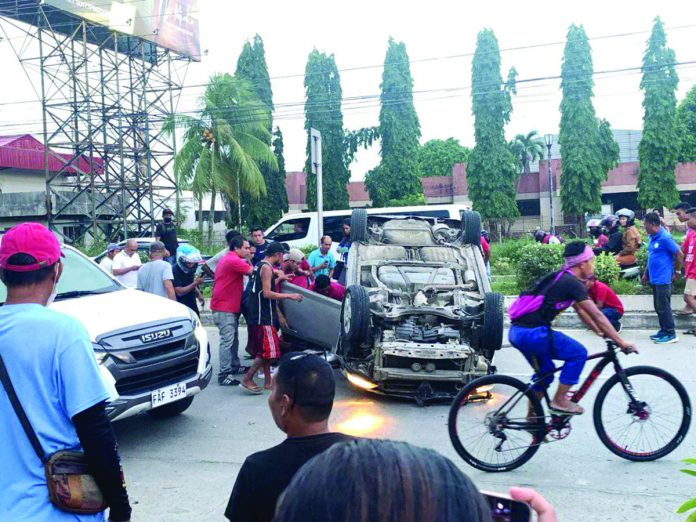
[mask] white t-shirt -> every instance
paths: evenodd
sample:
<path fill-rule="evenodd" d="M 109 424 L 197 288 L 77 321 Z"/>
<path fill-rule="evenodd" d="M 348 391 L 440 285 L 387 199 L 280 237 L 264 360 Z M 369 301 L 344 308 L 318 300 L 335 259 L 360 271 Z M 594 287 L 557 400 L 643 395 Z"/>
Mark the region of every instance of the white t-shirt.
<path fill-rule="evenodd" d="M 110 274 L 112 274 L 112 272 L 113 260 L 107 256 L 106 256 L 100 261 L 99 265 L 103 270 Z"/>
<path fill-rule="evenodd" d="M 142 264 L 139 256 L 137 252 L 130 256 L 129 257 L 126 253 L 124 249 L 113 258 L 112 271 L 116 269 L 128 268 L 134 266 L 141 266 Z M 121 275 L 117 275 L 115 276 L 121 283 L 130 288 L 137 288 L 137 279 L 138 281 L 137 271 L 133 270 Z"/>

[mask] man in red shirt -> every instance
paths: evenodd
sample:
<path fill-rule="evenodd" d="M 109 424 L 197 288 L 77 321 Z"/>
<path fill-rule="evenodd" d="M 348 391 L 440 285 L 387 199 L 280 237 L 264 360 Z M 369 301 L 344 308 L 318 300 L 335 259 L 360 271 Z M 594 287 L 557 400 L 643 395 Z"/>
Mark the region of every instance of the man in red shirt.
<path fill-rule="evenodd" d="M 238 336 L 238 329 L 244 276 L 249 275 L 253 272 L 253 268 L 249 261 L 250 255 L 249 242 L 241 236 L 236 236 L 230 242 L 230 252 L 223 256 L 216 267 L 210 307 L 212 311 L 214 321 L 220 332 L 219 353 L 220 368 L 218 374 L 218 384 L 223 385 L 238 385 L 239 381 L 233 375 L 246 373 L 241 364 L 238 354 L 239 341 Z"/>
<path fill-rule="evenodd" d="M 694 259 L 696 244 L 696 208 L 689 208 L 684 213 L 686 217 L 687 231 L 685 239 L 681 247 L 684 257 L 684 275 L 686 279 L 686 283 L 684 293 L 685 308 L 676 313 L 680 315 L 689 315 L 696 312 L 696 265 Z"/>
<path fill-rule="evenodd" d="M 280 279 L 306 289 L 310 289 L 310 273 L 311 275 L 310 267 L 302 251 L 298 249 L 291 249 L 288 253 L 284 255 L 282 268 L 286 277 Z"/>
<path fill-rule="evenodd" d="M 315 282 L 310 289 L 311 290 L 325 296 L 338 301 L 343 301 L 345 294 L 345 288 L 337 282 L 331 281 L 329 277 L 325 275 L 318 275 Z"/>
<path fill-rule="evenodd" d="M 623 305 L 616 293 L 607 285 L 601 281 L 597 280 L 596 276 L 592 276 L 586 282 L 586 287 L 590 298 L 607 318 L 618 333 L 621 329 L 621 325 L 620 321 L 624 313 Z M 598 327 L 596 332 L 602 334 Z"/>

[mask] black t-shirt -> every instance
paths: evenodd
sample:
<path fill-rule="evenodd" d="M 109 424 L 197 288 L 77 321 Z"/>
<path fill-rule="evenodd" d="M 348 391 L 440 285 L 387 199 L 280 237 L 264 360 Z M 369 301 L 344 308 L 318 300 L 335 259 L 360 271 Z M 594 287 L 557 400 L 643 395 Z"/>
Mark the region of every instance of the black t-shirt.
<path fill-rule="evenodd" d="M 563 310 L 575 302 L 579 302 L 588 299 L 588 293 L 582 282 L 572 275 L 568 273 L 564 273 L 546 292 L 544 302 L 540 308 L 536 311 L 525 315 L 513 322 L 514 325 L 532 328 L 542 326 L 550 326 L 557 315 Z M 541 285 L 538 285 L 539 290 L 542 290 L 555 279 L 557 272 L 548 276 L 541 280 Z"/>
<path fill-rule="evenodd" d="M 278 498 L 288 485 L 297 471 L 311 458 L 323 452 L 335 444 L 354 440 L 353 437 L 339 433 L 329 433 L 314 436 L 290 438 L 270 449 L 253 454 L 246 459 L 239 472 L 224 515 L 233 522 L 271 522 L 274 516 Z"/>
<path fill-rule="evenodd" d="M 195 272 L 187 273 L 182 270 L 177 264 L 172 268 L 173 278 L 173 285 L 175 288 L 189 286 L 193 281 L 195 276 Z M 196 312 L 198 314 L 199 312 L 196 299 L 196 292 L 195 289 L 184 295 L 176 296 L 177 301 L 185 305 Z"/>
<path fill-rule="evenodd" d="M 160 242 L 164 243 L 165 247 L 169 252 L 171 256 L 176 255 L 176 251 L 178 247 L 178 243 L 176 226 L 173 222 L 166 224 L 168 223 L 161 222 L 156 226 L 155 236 L 160 238 Z"/>
<path fill-rule="evenodd" d="M 254 255 L 251 263 L 255 266 L 259 261 L 263 260 L 265 256 L 265 252 L 270 243 L 264 240 L 264 244 L 258 245 L 254 244 L 256 251 Z"/>

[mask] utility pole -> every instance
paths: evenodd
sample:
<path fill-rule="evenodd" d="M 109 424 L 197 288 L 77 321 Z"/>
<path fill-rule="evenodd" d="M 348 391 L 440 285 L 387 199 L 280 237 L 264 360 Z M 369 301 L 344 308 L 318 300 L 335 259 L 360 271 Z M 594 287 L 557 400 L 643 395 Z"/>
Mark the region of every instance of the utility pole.
<path fill-rule="evenodd" d="M 550 216 L 550 234 L 555 237 L 555 225 L 553 203 L 553 198 L 554 186 L 552 174 L 551 161 L 551 150 L 553 143 L 553 135 L 549 134 L 545 134 L 545 141 L 547 148 L 547 166 L 548 174 L 549 194 Z"/>
<path fill-rule="evenodd" d="M 321 239 L 323 236 L 323 198 L 322 175 L 322 141 L 320 131 L 310 127 L 310 135 L 311 145 L 310 149 L 312 173 L 316 175 L 317 185 L 317 205 L 318 239 L 317 244 L 321 246 Z"/>

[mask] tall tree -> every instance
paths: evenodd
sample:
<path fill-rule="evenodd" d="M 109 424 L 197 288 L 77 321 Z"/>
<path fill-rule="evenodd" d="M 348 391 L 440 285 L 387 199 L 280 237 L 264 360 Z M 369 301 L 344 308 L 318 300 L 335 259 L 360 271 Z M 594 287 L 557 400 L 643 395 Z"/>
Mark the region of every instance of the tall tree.
<path fill-rule="evenodd" d="M 592 213 L 601 211 L 601 186 L 606 176 L 599 153 L 599 129 L 592 100 L 593 96 L 593 66 L 590 45 L 583 26 L 571 25 L 568 30 L 561 71 L 561 80 L 562 100 L 560 105 L 561 117 L 559 139 L 562 161 L 561 186 L 561 199 L 563 211 L 567 214 L 575 217 L 578 222 L 582 221 L 584 213 L 588 212 Z M 578 225 L 580 231 L 585 229 Z"/>
<path fill-rule="evenodd" d="M 538 135 L 537 131 L 533 130 L 526 134 L 517 134 L 509 143 L 509 148 L 516 160 L 520 171 L 526 175 L 530 175 L 530 164 L 542 158 L 544 154 L 544 142 Z"/>
<path fill-rule="evenodd" d="M 257 33 L 251 42 L 245 42 L 237 63 L 236 76 L 248 81 L 253 88 L 257 97 L 260 102 L 257 106 L 254 117 L 265 122 L 270 133 L 272 126 L 272 113 L 273 109 L 272 90 L 265 55 L 264 42 Z M 249 225 L 253 225 L 266 227 L 278 220 L 287 209 L 287 195 L 285 189 L 284 173 L 263 165 L 261 169 L 268 195 L 262 201 L 248 193 L 242 194 L 242 220 Z M 267 145 L 272 146 L 269 138 Z M 236 219 L 232 218 L 232 222 L 236 223 Z"/>
<path fill-rule="evenodd" d="M 614 137 L 610 123 L 605 119 L 598 120 L 598 144 L 600 153 L 602 173 L 604 171 L 604 179 L 607 179 L 608 172 L 619 164 L 620 156 L 620 148 Z"/>
<path fill-rule="evenodd" d="M 675 169 L 679 152 L 679 143 L 676 124 L 676 91 L 678 78 L 675 68 L 675 53 L 668 46 L 662 21 L 656 17 L 644 56 L 642 69 L 643 75 L 640 86 L 644 93 L 643 106 L 644 110 L 642 139 L 639 145 L 639 155 L 640 167 L 638 185 L 638 202 L 642 208 L 660 208 L 664 206 L 670 207 L 680 200 L 676 185 Z"/>
<path fill-rule="evenodd" d="M 309 55 L 306 67 L 304 84 L 306 97 L 305 108 L 305 128 L 307 132 L 307 157 L 305 168 L 307 175 L 307 203 L 310 209 L 316 209 L 316 177 L 311 170 L 311 142 L 309 132 L 312 127 L 321 132 L 322 142 L 323 204 L 325 210 L 349 208 L 347 185 L 351 176 L 345 163 L 345 148 L 342 109 L 341 111 L 342 93 L 339 74 L 333 54 L 329 55 L 314 49 Z"/>
<path fill-rule="evenodd" d="M 679 104 L 677 111 L 677 131 L 679 135 L 680 149 L 679 162 L 696 162 L 696 85 L 688 93 L 684 100 Z"/>
<path fill-rule="evenodd" d="M 199 229 L 202 234 L 203 218 L 202 197 L 208 192 L 211 197 L 208 224 L 208 242 L 212 240 L 215 207 L 217 195 L 222 193 L 229 201 L 238 201 L 237 187 L 257 198 L 266 194 L 266 188 L 259 166 L 277 169 L 277 161 L 267 145 L 271 137 L 264 123 L 253 118 L 260 102 L 247 82 L 226 74 L 215 74 L 209 80 L 205 91 L 200 100 L 200 109 L 194 116 L 174 115 L 166 121 L 164 131 L 172 135 L 178 126 L 183 129 L 183 141 L 174 162 L 174 171 L 181 186 L 190 186 L 199 202 Z"/>
<path fill-rule="evenodd" d="M 279 191 L 275 184 L 272 186 L 277 192 L 274 196 L 279 207 L 282 212 L 285 213 L 289 210 L 287 193 L 284 182 L 286 174 L 285 165 L 283 136 L 279 127 L 276 128 L 273 134 L 273 139 L 272 143 L 273 147 L 273 151 L 278 165 L 278 171 L 279 177 L 283 182 L 283 183 Z M 271 187 L 268 186 L 268 191 L 271 192 Z"/>
<path fill-rule="evenodd" d="M 475 146 L 470 155 L 467 170 L 469 193 L 474 209 L 480 212 L 483 218 L 490 221 L 490 228 L 496 234 L 497 226 L 505 221 L 509 222 L 519 216 L 516 200 L 515 182 L 518 176 L 515 159 L 509 149 L 505 139 L 504 128 L 509 121 L 512 110 L 511 96 L 515 91 L 515 80 L 516 72 L 513 67 L 509 72 L 507 83 L 502 80 L 499 46 L 493 30 L 485 29 L 478 33 L 476 48 L 472 63 L 472 111 L 474 116 Z"/>
<path fill-rule="evenodd" d="M 424 177 L 439 176 L 451 176 L 453 166 L 457 163 L 466 163 L 472 150 L 459 144 L 458 140 L 454 138 L 447 138 L 446 140 L 436 139 L 430 140 L 420 147 L 418 158 L 419 168 L 420 175 Z"/>
<path fill-rule="evenodd" d="M 381 137 L 381 161 L 378 167 L 366 175 L 366 186 L 374 206 L 384 206 L 390 201 L 422 193 L 422 188 L 418 171 L 418 160 L 419 140 L 421 135 L 419 122 L 413 102 L 413 81 L 410 70 L 409 58 L 404 43 L 389 38 L 384 65 L 381 87 L 380 133 Z"/>

